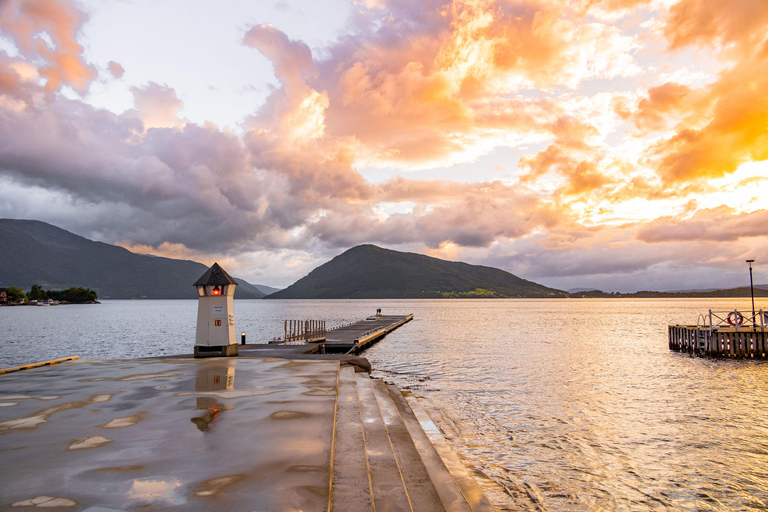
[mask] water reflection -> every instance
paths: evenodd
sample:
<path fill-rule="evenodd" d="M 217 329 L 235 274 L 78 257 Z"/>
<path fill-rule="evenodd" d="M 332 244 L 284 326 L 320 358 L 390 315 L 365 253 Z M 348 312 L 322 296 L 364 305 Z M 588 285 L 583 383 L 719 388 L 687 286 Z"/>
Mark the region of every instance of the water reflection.
<path fill-rule="evenodd" d="M 185 499 L 180 492 L 181 482 L 176 479 L 169 479 L 165 480 L 159 479 L 137 479 L 132 482 L 128 497 L 139 501 L 160 502 L 170 505 L 180 505 L 185 503 Z"/>
<path fill-rule="evenodd" d="M 195 380 L 195 391 L 207 392 L 214 391 L 234 391 L 235 361 L 227 360 L 221 363 L 213 364 L 209 361 L 204 364 L 200 364 L 197 370 Z M 232 407 L 218 401 L 211 396 L 196 398 L 196 410 L 205 411 L 202 415 L 191 418 L 191 420 L 201 432 L 208 432 L 214 420 L 225 410 Z"/>

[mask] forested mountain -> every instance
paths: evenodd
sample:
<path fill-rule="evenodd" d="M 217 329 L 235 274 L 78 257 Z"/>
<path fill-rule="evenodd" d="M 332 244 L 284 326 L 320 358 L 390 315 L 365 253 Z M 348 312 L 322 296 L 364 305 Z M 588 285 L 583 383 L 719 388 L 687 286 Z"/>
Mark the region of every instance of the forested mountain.
<path fill-rule="evenodd" d="M 197 262 L 136 254 L 117 246 L 90 240 L 44 222 L 31 220 L 0 219 L 0 287 L 18 286 L 27 289 L 36 283 L 45 289 L 63 289 L 71 287 L 84 287 L 95 291 L 100 299 L 130 299 L 137 298 L 160 299 L 193 298 L 198 297 L 193 284 L 209 267 Z M 241 279 L 236 279 L 239 284 L 234 298 L 260 298 L 265 295 L 254 286 Z"/>
<path fill-rule="evenodd" d="M 394 251 L 371 245 L 361 245 L 348 250 L 312 271 L 306 276 L 287 288 L 266 297 L 270 298 L 293 299 L 387 298 L 491 297 L 565 297 L 567 293 L 528 281 L 502 270 L 490 267 L 447 261 L 419 254 Z"/>

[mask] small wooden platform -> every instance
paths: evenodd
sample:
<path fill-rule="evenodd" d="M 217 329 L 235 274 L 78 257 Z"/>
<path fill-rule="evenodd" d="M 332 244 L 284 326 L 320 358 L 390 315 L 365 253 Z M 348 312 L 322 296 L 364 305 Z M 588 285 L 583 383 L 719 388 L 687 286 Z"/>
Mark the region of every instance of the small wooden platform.
<path fill-rule="evenodd" d="M 757 312 L 741 312 L 737 310 L 720 312 L 710 310 L 704 314 L 700 314 L 695 325 L 668 325 L 669 346 L 670 350 L 687 352 L 695 355 L 716 357 L 735 358 L 766 358 L 768 354 L 768 312 L 761 310 Z"/>
<path fill-rule="evenodd" d="M 326 341 L 322 343 L 321 351 L 329 352 L 356 353 L 365 348 L 388 333 L 413 319 L 413 314 L 403 316 L 399 315 L 384 315 L 368 317 L 367 319 L 326 331 Z"/>
<path fill-rule="evenodd" d="M 768 331 L 758 329 L 716 328 L 711 329 L 707 326 L 675 325 L 669 325 L 669 346 L 671 350 L 686 352 L 696 355 L 716 357 L 735 358 L 766 358 L 768 354 Z"/>

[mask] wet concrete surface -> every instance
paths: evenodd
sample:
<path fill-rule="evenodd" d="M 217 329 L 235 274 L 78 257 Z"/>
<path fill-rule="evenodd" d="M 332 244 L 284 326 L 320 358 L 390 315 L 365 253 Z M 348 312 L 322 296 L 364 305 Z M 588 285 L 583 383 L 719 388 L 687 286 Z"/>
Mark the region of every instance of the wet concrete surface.
<path fill-rule="evenodd" d="M 93 512 L 145 509 L 260 511 L 326 510 L 328 503 L 335 400 L 339 362 L 254 358 L 216 358 L 208 359 L 154 359 L 94 361 L 82 360 L 0 376 L 0 510 L 27 510 L 52 507 Z"/>
<path fill-rule="evenodd" d="M 321 343 L 308 343 L 303 345 L 257 344 L 239 345 L 239 358 L 270 358 L 320 361 L 318 360 L 338 361 L 343 366 L 348 365 L 353 367 L 356 372 L 371 373 L 371 364 L 365 357 L 335 353 L 320 353 Z M 190 354 L 164 356 L 160 359 L 188 359 L 194 357 Z"/>

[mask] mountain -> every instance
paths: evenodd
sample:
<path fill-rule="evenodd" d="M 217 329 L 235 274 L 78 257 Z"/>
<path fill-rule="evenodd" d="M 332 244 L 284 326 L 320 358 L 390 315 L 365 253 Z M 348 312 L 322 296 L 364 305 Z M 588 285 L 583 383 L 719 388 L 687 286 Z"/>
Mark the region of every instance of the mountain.
<path fill-rule="evenodd" d="M 267 296 L 267 298 L 286 299 L 401 298 L 478 297 L 565 297 L 568 293 L 553 289 L 522 279 L 500 269 L 457 262 L 450 262 L 419 254 L 394 251 L 371 245 L 361 245 L 348 250 L 312 271 L 306 276 L 287 288 Z"/>
<path fill-rule="evenodd" d="M 264 294 L 267 295 L 274 293 L 281 290 L 282 289 L 263 285 L 252 285 Z"/>
<path fill-rule="evenodd" d="M 199 262 L 136 254 L 120 247 L 90 240 L 44 222 L 31 220 L 0 219 L 0 287 L 16 286 L 28 289 L 34 284 L 39 284 L 44 289 L 65 289 L 71 287 L 83 287 L 93 289 L 100 298 L 125 299 L 143 298 L 158 299 L 197 298 L 193 283 L 209 268 Z M 235 298 L 261 298 L 265 294 L 244 280 L 235 278 L 239 284 L 236 289 Z"/>

